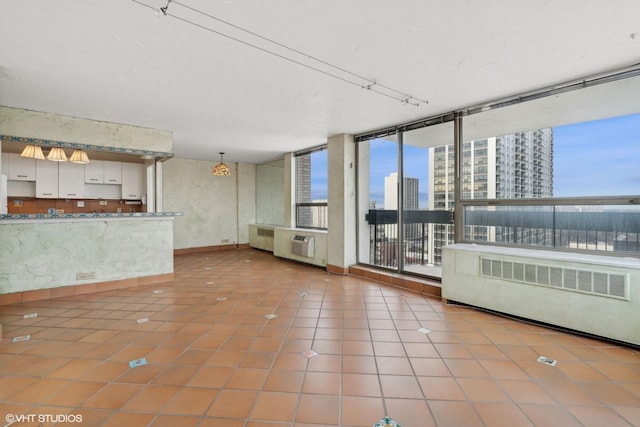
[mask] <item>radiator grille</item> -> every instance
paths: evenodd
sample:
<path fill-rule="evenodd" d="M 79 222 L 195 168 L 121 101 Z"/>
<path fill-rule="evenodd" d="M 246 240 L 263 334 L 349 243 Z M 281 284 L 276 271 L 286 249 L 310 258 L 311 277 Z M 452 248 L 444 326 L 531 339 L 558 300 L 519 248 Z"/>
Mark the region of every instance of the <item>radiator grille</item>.
<path fill-rule="evenodd" d="M 269 237 L 273 238 L 274 236 L 274 229 L 272 228 L 266 228 L 258 227 L 257 230 L 257 235 L 260 236 L 265 237 Z"/>
<path fill-rule="evenodd" d="M 628 275 L 623 273 L 571 268 L 502 260 L 482 257 L 480 265 L 482 276 L 534 285 L 559 288 L 565 290 L 628 300 Z"/>

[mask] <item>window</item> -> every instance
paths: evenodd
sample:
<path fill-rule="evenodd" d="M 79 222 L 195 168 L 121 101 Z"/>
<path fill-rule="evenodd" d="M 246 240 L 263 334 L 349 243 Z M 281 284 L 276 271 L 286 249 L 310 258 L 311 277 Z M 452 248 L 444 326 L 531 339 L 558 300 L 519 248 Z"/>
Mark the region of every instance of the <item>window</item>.
<path fill-rule="evenodd" d="M 640 77 L 633 77 L 469 116 L 463 120 L 463 136 L 479 138 L 465 143 L 465 147 L 482 141 L 486 148 L 476 149 L 474 154 L 487 156 L 488 163 L 474 162 L 475 170 L 474 192 L 463 192 L 465 241 L 473 242 L 486 241 L 493 244 L 546 247 L 560 250 L 640 254 L 639 227 L 636 219 L 640 211 L 640 207 L 635 201 L 640 191 L 637 161 L 640 157 L 640 109 L 635 101 L 640 91 Z"/>
<path fill-rule="evenodd" d="M 326 146 L 322 146 L 296 155 L 295 171 L 296 181 L 296 227 L 301 228 L 328 229 L 328 181 L 327 158 Z"/>

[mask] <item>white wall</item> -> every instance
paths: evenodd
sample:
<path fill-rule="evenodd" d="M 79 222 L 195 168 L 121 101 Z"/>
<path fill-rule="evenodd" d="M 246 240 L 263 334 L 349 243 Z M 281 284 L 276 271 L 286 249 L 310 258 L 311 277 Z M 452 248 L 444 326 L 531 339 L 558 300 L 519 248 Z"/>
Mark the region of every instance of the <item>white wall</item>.
<path fill-rule="evenodd" d="M 284 168 L 284 160 L 281 159 L 276 161 L 258 165 L 256 167 L 256 223 L 261 224 L 284 225 L 285 217 Z"/>
<path fill-rule="evenodd" d="M 174 249 L 192 248 L 240 243 L 248 243 L 248 224 L 255 222 L 255 165 L 227 163 L 233 173 L 230 177 L 213 176 L 210 171 L 218 161 L 204 161 L 176 158 L 163 162 L 163 210 L 168 211 L 183 212 L 183 216 L 177 217 L 174 223 Z"/>

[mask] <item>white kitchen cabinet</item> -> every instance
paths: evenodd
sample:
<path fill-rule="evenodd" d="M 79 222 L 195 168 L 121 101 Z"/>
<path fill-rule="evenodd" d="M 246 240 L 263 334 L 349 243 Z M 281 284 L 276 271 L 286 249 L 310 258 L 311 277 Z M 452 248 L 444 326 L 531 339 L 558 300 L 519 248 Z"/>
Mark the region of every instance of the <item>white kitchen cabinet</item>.
<path fill-rule="evenodd" d="M 117 185 L 122 183 L 122 166 L 121 162 L 109 161 L 92 160 L 91 163 L 84 165 L 84 182 L 88 184 L 108 184 Z"/>
<path fill-rule="evenodd" d="M 104 161 L 103 164 L 104 180 L 104 184 L 122 184 L 122 163 L 113 161 Z"/>
<path fill-rule="evenodd" d="M 129 200 L 141 200 L 144 193 L 143 168 L 143 164 L 122 162 L 122 199 Z"/>
<path fill-rule="evenodd" d="M 45 160 L 34 160 L 36 164 L 36 181 L 35 185 L 36 189 L 36 198 L 52 198 L 54 199 L 59 197 L 58 184 L 59 184 L 58 175 L 58 170 L 59 164 L 56 162 Z"/>
<path fill-rule="evenodd" d="M 59 163 L 58 178 L 59 176 L 58 189 L 59 198 L 72 199 L 77 199 L 84 198 L 84 182 L 85 172 L 84 165 L 70 162 L 66 163 Z"/>
<path fill-rule="evenodd" d="M 6 153 L 2 156 L 7 155 L 8 159 L 8 180 L 29 181 L 36 181 L 36 159 L 22 157 L 17 153 Z"/>
<path fill-rule="evenodd" d="M 104 181 L 104 162 L 99 160 L 91 160 L 89 164 L 84 165 L 84 182 L 91 184 L 102 184 Z"/>

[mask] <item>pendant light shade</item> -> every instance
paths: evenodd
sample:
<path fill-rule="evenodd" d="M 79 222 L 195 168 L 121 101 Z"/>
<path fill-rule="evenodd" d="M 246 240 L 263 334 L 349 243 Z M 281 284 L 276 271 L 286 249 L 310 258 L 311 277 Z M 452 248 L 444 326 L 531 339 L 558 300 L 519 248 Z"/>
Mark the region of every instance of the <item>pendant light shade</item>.
<path fill-rule="evenodd" d="M 23 150 L 20 155 L 21 157 L 38 159 L 39 160 L 45 160 L 45 158 L 41 147 L 39 146 L 28 144 Z"/>
<path fill-rule="evenodd" d="M 47 159 L 52 161 L 63 162 L 67 162 L 68 160 L 66 154 L 62 148 L 58 147 L 53 147 L 47 156 Z"/>
<path fill-rule="evenodd" d="M 86 152 L 82 150 L 78 149 L 72 153 L 72 154 L 69 160 L 70 161 L 74 163 L 83 164 L 88 164 L 91 162 L 90 161 Z"/>
<path fill-rule="evenodd" d="M 221 158 L 220 162 L 216 165 L 214 167 L 212 170 L 212 174 L 216 176 L 229 176 L 231 175 L 231 171 L 229 167 L 224 163 L 223 162 L 223 158 L 224 152 L 220 152 Z"/>

